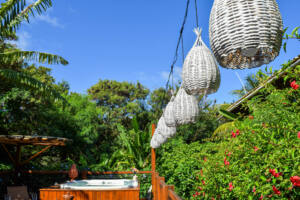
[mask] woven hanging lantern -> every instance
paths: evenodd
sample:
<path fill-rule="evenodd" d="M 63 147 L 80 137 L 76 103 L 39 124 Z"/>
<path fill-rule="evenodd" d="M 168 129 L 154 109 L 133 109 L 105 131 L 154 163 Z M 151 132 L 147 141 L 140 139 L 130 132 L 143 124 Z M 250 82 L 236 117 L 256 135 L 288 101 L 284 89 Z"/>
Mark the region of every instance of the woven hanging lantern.
<path fill-rule="evenodd" d="M 281 15 L 276 0 L 215 0 L 210 15 L 209 30 L 210 42 L 211 48 L 217 60 L 222 67 L 233 69 L 239 69 L 259 67 L 264 64 L 268 64 L 278 56 L 282 44 L 283 26 Z"/>
<path fill-rule="evenodd" d="M 165 122 L 164 116 L 163 116 L 159 119 L 157 129 L 158 129 L 158 133 L 159 133 L 164 136 L 164 137 L 169 138 L 175 135 L 176 133 L 176 127 L 168 127 Z"/>
<path fill-rule="evenodd" d="M 176 122 L 174 116 L 174 108 L 173 110 L 174 101 L 175 97 L 173 96 L 172 96 L 170 101 L 167 105 L 164 112 L 163 113 L 164 120 L 166 125 L 169 127 L 176 127 Z"/>
<path fill-rule="evenodd" d="M 199 110 L 197 98 L 196 97 L 192 95 L 188 95 L 182 87 L 181 86 L 175 98 L 173 108 L 175 120 L 177 125 L 181 125 L 195 122 L 195 120 L 198 115 Z"/>
<path fill-rule="evenodd" d="M 213 55 L 203 41 L 201 37 L 202 29 L 195 29 L 194 32 L 196 33 L 197 37 L 196 41 L 185 59 L 182 72 L 182 85 L 186 92 L 190 95 L 199 95 L 204 93 L 207 94 L 215 93 L 218 89 L 220 84 L 220 74 L 218 66 L 215 59 Z"/>
<path fill-rule="evenodd" d="M 158 128 L 157 128 L 154 133 L 152 138 L 150 144 L 152 148 L 157 148 L 163 144 L 167 141 L 167 137 L 164 137 L 160 132 Z"/>

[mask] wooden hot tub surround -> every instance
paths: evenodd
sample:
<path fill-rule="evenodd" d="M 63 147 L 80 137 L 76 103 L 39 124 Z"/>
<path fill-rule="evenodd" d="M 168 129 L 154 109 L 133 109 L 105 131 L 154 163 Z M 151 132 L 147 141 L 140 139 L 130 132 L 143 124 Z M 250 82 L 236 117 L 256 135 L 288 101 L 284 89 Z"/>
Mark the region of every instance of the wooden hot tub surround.
<path fill-rule="evenodd" d="M 139 200 L 139 194 L 140 188 L 139 186 L 135 188 L 117 189 L 112 189 L 106 190 L 108 189 L 90 190 L 75 190 L 55 188 L 48 188 L 40 189 L 40 200 Z"/>

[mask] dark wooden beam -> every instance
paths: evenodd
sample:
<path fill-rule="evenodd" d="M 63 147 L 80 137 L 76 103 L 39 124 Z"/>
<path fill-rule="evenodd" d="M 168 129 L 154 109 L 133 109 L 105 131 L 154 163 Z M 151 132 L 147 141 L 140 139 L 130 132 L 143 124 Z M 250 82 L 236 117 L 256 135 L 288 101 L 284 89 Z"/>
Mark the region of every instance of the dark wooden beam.
<path fill-rule="evenodd" d="M 33 159 L 40 155 L 42 153 L 49 149 L 51 146 L 50 144 L 49 146 L 48 146 L 44 148 L 40 151 L 35 154 L 26 160 L 22 162 L 21 161 L 21 165 L 27 164 L 29 162 Z"/>
<path fill-rule="evenodd" d="M 11 154 L 6 147 L 5 144 L 1 144 L 4 149 L 7 153 L 10 159 L 13 163 L 15 165 L 16 165 L 16 161 L 15 160 Z"/>

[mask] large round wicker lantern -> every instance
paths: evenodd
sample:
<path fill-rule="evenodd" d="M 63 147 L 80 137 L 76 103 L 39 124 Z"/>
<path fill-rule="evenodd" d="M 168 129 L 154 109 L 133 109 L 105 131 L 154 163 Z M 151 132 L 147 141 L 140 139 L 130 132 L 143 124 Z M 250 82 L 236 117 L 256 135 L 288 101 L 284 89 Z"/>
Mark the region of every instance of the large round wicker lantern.
<path fill-rule="evenodd" d="M 169 127 L 176 127 L 176 123 L 174 115 L 174 111 L 173 107 L 174 105 L 174 101 L 175 97 L 173 96 L 172 96 L 170 101 L 167 105 L 164 112 L 163 113 L 164 120 L 166 125 Z"/>
<path fill-rule="evenodd" d="M 192 95 L 209 94 L 214 93 L 218 90 L 220 83 L 220 74 L 218 66 L 215 59 L 213 55 L 203 41 L 201 37 L 202 29 L 196 29 L 193 31 L 197 34 L 197 38 L 192 48 L 185 59 L 182 71 L 182 85 L 185 90 L 187 94 Z"/>
<path fill-rule="evenodd" d="M 164 137 L 169 138 L 175 135 L 176 131 L 176 127 L 169 127 L 166 125 L 164 117 L 163 116 L 159 119 L 157 128 L 159 133 L 164 136 Z"/>
<path fill-rule="evenodd" d="M 188 95 L 182 87 L 181 86 L 175 98 L 173 107 L 174 111 L 173 110 L 175 119 L 177 125 L 181 125 L 195 122 L 195 120 L 198 115 L 199 110 L 197 98 L 196 97 L 192 95 Z"/>
<path fill-rule="evenodd" d="M 209 26 L 210 46 L 217 60 L 222 67 L 233 69 L 239 69 L 259 67 L 264 64 L 268 64 L 278 56 L 282 44 L 283 26 L 281 15 L 276 0 L 215 0 L 211 12 Z"/>

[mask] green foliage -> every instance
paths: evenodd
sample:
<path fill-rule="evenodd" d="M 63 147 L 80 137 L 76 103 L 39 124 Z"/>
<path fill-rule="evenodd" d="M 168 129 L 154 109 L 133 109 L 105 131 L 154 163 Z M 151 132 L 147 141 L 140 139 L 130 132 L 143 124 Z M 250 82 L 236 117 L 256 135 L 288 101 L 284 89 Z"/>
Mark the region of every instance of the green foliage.
<path fill-rule="evenodd" d="M 277 89 L 273 85 L 269 85 L 261 91 L 261 95 L 256 96 L 247 102 L 249 108 L 251 113 L 251 117 L 247 117 L 242 120 L 237 120 L 225 125 L 225 131 L 220 139 L 214 142 L 209 142 L 202 144 L 197 143 L 185 144 L 176 143 L 170 144 L 160 153 L 162 158 L 159 161 L 159 173 L 165 175 L 169 184 L 175 184 L 178 193 L 185 199 L 259 199 L 261 195 L 266 199 L 268 198 L 277 199 L 300 199 L 300 188 L 292 187 L 290 176 L 300 176 L 300 139 L 296 136 L 300 129 L 300 94 L 299 89 L 294 89 L 289 86 L 290 81 L 296 81 L 299 85 L 300 81 L 299 70 L 297 67 L 288 71 L 287 77 L 288 85 L 282 89 Z M 271 187 L 275 186 L 282 194 L 276 195 Z M 273 176 L 268 169 L 275 169 L 278 177 Z M 233 187 L 232 191 L 229 190 L 229 183 L 233 183 Z M 231 131 L 234 127 L 235 137 L 232 137 Z M 252 191 L 255 186 L 255 192 Z"/>
<path fill-rule="evenodd" d="M 151 153 L 150 145 L 151 133 L 151 129 L 143 130 L 145 131 L 140 130 L 136 117 L 132 118 L 132 127 L 134 128 L 128 131 L 122 126 L 118 124 L 118 131 L 120 132 L 118 137 L 118 141 L 120 148 L 114 152 L 110 161 L 112 168 L 122 170 L 127 170 L 133 167 L 138 168 L 136 169 L 143 170 L 150 169 Z"/>
<path fill-rule="evenodd" d="M 292 32 L 290 33 L 292 34 L 288 34 L 286 33 L 288 29 L 289 28 L 285 28 L 284 31 L 284 35 L 283 39 L 287 40 L 291 39 L 295 39 L 300 41 L 300 36 L 299 31 L 298 33 L 300 27 L 295 27 L 297 28 L 294 28 Z M 283 48 L 286 53 L 287 42 L 286 41 L 283 45 Z"/>
<path fill-rule="evenodd" d="M 222 116 L 226 117 L 227 119 L 234 120 L 238 119 L 238 116 L 235 114 L 223 109 L 220 109 L 219 112 Z"/>

